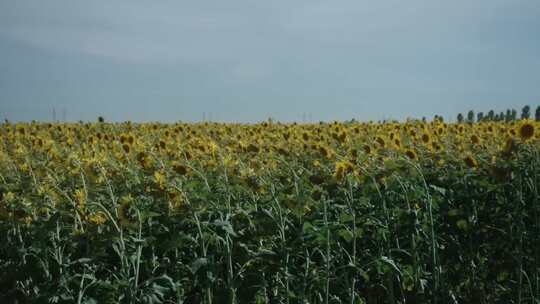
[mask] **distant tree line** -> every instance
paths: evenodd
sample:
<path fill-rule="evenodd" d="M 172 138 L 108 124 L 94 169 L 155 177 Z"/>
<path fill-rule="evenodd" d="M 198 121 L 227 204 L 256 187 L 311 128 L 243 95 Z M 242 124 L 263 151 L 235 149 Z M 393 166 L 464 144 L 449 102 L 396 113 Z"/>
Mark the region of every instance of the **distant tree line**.
<path fill-rule="evenodd" d="M 457 120 L 459 123 L 466 122 L 471 123 L 475 122 L 492 121 L 503 121 L 507 122 L 514 121 L 520 119 L 531 119 L 531 108 L 528 104 L 522 108 L 519 118 L 516 109 L 507 109 L 506 112 L 502 111 L 497 114 L 494 110 L 490 110 L 486 115 L 484 112 L 479 112 L 475 114 L 473 110 L 468 111 L 466 118 L 461 112 L 457 116 Z M 535 111 L 534 119 L 537 121 L 540 121 L 540 106 L 538 106 Z"/>

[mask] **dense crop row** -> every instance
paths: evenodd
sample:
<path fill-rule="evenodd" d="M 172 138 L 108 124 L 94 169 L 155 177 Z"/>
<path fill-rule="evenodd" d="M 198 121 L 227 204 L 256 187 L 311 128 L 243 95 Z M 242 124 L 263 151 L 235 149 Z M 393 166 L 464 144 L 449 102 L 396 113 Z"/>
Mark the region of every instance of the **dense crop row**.
<path fill-rule="evenodd" d="M 269 122 L 258 124 L 160 124 L 156 123 L 2 124 L 0 130 L 0 302 L 9 303 L 257 303 L 540 303 L 540 169 L 538 123 L 530 121 L 446 124 L 437 120 L 432 122 L 284 124 Z"/>

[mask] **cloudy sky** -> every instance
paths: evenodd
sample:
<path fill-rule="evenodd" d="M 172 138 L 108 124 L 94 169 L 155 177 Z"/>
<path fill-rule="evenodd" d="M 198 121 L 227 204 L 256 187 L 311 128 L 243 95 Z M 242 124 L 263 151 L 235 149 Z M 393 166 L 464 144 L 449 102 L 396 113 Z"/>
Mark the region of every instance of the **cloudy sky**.
<path fill-rule="evenodd" d="M 110 120 L 167 121 L 208 119 L 224 121 L 258 121 L 270 117 L 283 121 L 310 119 L 314 121 L 357 118 L 362 120 L 430 116 L 438 113 L 452 119 L 459 111 L 519 108 L 526 104 L 540 105 L 540 0 L 463 0 L 449 1 L 429 0 L 362 1 L 275 0 L 269 1 L 240 0 L 224 1 L 46 0 L 2 0 L 0 4 L 0 115 L 11 120 L 51 120 L 53 107 L 60 119 L 64 111 L 68 120 L 95 120 L 99 114 Z"/>

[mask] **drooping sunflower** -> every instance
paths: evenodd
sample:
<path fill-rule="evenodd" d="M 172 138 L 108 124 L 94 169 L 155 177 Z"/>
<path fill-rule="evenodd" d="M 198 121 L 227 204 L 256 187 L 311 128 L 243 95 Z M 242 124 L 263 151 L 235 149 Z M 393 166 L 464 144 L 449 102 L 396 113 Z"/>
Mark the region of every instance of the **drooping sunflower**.
<path fill-rule="evenodd" d="M 337 137 L 337 138 L 340 143 L 344 143 L 345 142 L 347 137 L 347 133 L 344 131 L 340 133 L 339 133 Z"/>
<path fill-rule="evenodd" d="M 386 143 L 383 137 L 379 136 L 378 135 L 375 139 L 375 140 L 379 145 L 382 149 L 383 148 L 386 146 Z"/>
<path fill-rule="evenodd" d="M 320 147 L 319 145 L 319 153 L 325 158 L 329 158 L 331 156 L 331 152 L 329 148 L 326 147 L 321 145 Z"/>
<path fill-rule="evenodd" d="M 409 149 L 405 151 L 405 155 L 410 159 L 412 160 L 416 160 L 417 159 L 417 155 L 415 151 L 411 149 Z"/>
<path fill-rule="evenodd" d="M 372 153 L 372 149 L 371 146 L 366 144 L 367 145 L 365 145 L 362 147 L 365 153 L 365 154 L 370 155 Z"/>
<path fill-rule="evenodd" d="M 506 140 L 505 145 L 502 152 L 503 156 L 508 157 L 512 155 L 517 149 L 517 145 L 515 140 L 511 137 Z"/>
<path fill-rule="evenodd" d="M 257 153 L 261 150 L 260 149 L 256 144 L 252 143 L 251 143 L 247 146 L 246 150 L 249 152 L 253 153 Z"/>
<path fill-rule="evenodd" d="M 478 162 L 477 161 L 473 156 L 469 154 L 464 159 L 465 164 L 470 168 L 474 168 L 478 166 Z"/>
<path fill-rule="evenodd" d="M 346 161 L 340 161 L 335 164 L 334 177 L 337 179 L 335 180 L 341 181 L 346 174 L 351 172 L 353 171 L 353 167 L 352 164 Z"/>
<path fill-rule="evenodd" d="M 175 172 L 180 175 L 186 175 L 188 172 L 188 168 L 185 166 L 179 163 L 173 163 L 172 167 Z"/>

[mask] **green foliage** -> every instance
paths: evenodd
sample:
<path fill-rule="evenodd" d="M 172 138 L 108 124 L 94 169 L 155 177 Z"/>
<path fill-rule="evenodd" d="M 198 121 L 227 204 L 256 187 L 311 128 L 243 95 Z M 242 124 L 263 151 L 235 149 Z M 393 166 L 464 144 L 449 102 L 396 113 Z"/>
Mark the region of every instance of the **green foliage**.
<path fill-rule="evenodd" d="M 206 168 L 189 177 L 174 177 L 170 184 L 183 195 L 182 207 L 169 211 L 170 193 L 148 188 L 156 182 L 142 169 L 109 176 L 103 184 L 87 184 L 87 209 L 105 214 L 105 221 L 92 224 L 77 217 L 83 213 L 65 197 L 55 201 L 32 190 L 33 181 L 30 173 L 3 170 L 0 193 L 28 191 L 43 205 L 44 212 L 38 213 L 28 208 L 21 196 L 16 196 L 9 209 L 31 220 L 19 221 L 11 217 L 1 217 L 0 225 L 0 303 L 364 303 L 538 303 L 540 299 L 540 209 L 539 192 L 540 160 L 537 146 L 522 144 L 513 156 L 497 160 L 495 173 L 484 167 L 468 168 L 454 158 L 440 164 L 433 156 L 413 162 L 403 157 L 385 161 L 384 166 L 364 168 L 360 179 L 350 174 L 337 181 L 325 167 L 316 172 L 304 165 L 315 160 L 309 155 L 278 159 L 279 169 L 265 171 L 246 182 L 221 167 Z M 75 181 L 54 176 L 61 189 L 75 188 Z"/>

